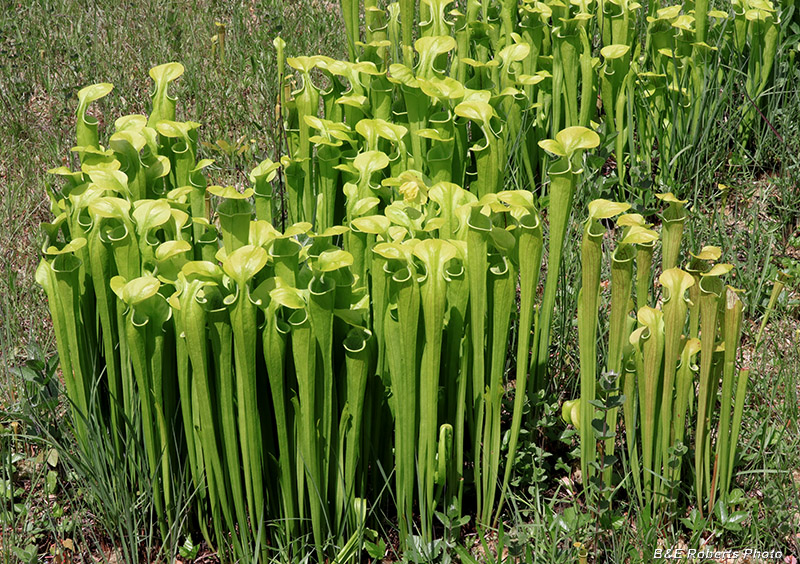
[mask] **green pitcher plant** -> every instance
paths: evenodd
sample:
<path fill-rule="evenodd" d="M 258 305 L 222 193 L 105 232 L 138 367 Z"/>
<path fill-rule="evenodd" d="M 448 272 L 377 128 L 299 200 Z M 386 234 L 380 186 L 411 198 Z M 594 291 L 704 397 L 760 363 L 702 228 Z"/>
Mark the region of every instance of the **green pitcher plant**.
<path fill-rule="evenodd" d="M 524 419 L 549 385 L 553 319 L 576 191 L 594 173 L 586 152 L 611 147 L 620 201 L 629 199 L 640 214 L 607 199 L 592 202 L 583 232 L 578 320 L 581 396 L 562 411 L 580 430 L 582 476 L 615 485 L 615 434 L 621 410 L 632 490 L 651 511 L 672 510 L 680 481 L 691 471 L 696 505 L 709 512 L 728 500 L 749 373 L 738 356 L 743 302 L 736 291 L 725 286 L 728 269 L 710 246 L 688 256 L 682 249 L 686 214 L 678 170 L 701 154 L 703 136 L 722 102 L 708 92 L 734 92 L 735 67 L 744 79 L 740 138 L 748 137 L 760 99 L 770 86 L 779 19 L 771 2 L 734 2 L 731 13 L 710 9 L 706 1 L 668 7 L 617 0 L 571 2 L 404 0 L 386 6 L 365 2 L 363 35 L 359 4 L 342 0 L 348 59 L 286 54 L 284 41 L 276 39 L 281 146 L 252 170 L 242 186 L 216 185 L 214 161 L 201 157 L 200 123 L 179 120 L 172 84 L 185 72 L 178 62 L 154 67 L 150 114 L 122 116 L 102 131 L 91 105 L 114 92 L 105 82 L 78 91 L 74 166 L 52 169 L 62 186 L 49 192 L 53 221 L 43 225 L 45 239 L 36 278 L 47 294 L 75 433 L 80 448 L 89 448 L 86 420 L 103 420 L 121 461 L 128 441 L 141 443 L 149 472 L 140 488 L 153 490 L 157 525 L 165 538 L 174 531 L 180 487 L 192 484 L 192 516 L 209 545 L 233 558 L 307 557 L 317 561 L 358 562 L 380 503 L 394 503 L 402 548 L 434 546 L 436 512 L 474 513 L 478 526 L 489 527 L 502 516 Z M 607 331 L 602 326 L 604 258 L 610 256 L 610 308 Z M 603 404 L 602 374 L 614 376 L 621 392 L 619 405 Z M 658 199 L 641 185 L 666 186 L 661 216 L 650 214 Z M 505 466 L 503 400 L 513 394 Z"/>
<path fill-rule="evenodd" d="M 709 246 L 690 256 L 685 267 L 680 269 L 684 204 L 670 193 L 658 196 L 668 204 L 659 236 L 638 214 L 623 214 L 616 220 L 619 233 L 610 264 L 610 307 L 606 372 L 621 379 L 621 404 L 632 490 L 642 509 L 654 515 L 673 510 L 679 495 L 678 484 L 693 478 L 693 502 L 711 512 L 718 501 L 725 504 L 730 487 L 742 420 L 741 416 L 749 370 L 740 364 L 739 351 L 743 303 L 737 290 L 724 286 L 723 279 L 734 267 L 720 262 L 721 250 Z M 580 430 L 581 469 L 588 496 L 593 491 L 587 485 L 598 468 L 603 470 L 603 483 L 615 485 L 614 431 L 618 425 L 616 408 L 596 411 L 598 340 L 595 331 L 599 319 L 598 302 L 602 260 L 601 237 L 605 229 L 597 220 L 623 212 L 629 205 L 597 200 L 591 203 L 582 244 L 582 285 L 578 303 L 581 397 L 564 403 L 561 416 Z M 652 247 L 660 243 L 664 262 L 658 278 L 656 307 L 652 306 L 649 287 L 653 268 L 651 259 L 641 260 L 641 248 L 652 258 Z M 605 460 L 598 462 L 595 441 L 605 442 L 602 452 Z M 692 450 L 694 454 L 693 468 L 683 458 Z M 712 426 L 717 429 L 712 442 Z"/>
<path fill-rule="evenodd" d="M 509 445 L 512 461 L 517 448 L 533 372 L 546 369 L 535 361 L 543 314 L 537 296 L 544 240 L 534 192 L 503 189 L 503 124 L 489 92 L 473 90 L 436 77 L 439 54 L 415 66 L 427 75 L 403 83 L 442 108 L 438 115 L 419 114 L 423 155 L 443 149 L 463 154 L 455 168 L 416 170 L 411 120 L 401 124 L 364 115 L 365 104 L 349 105 L 363 116 L 352 127 L 307 113 L 297 134 L 288 132 L 290 154 L 277 163 L 265 159 L 249 174 L 249 187 L 220 186 L 207 180 L 215 165 L 197 153 L 198 123 L 177 121 L 168 84 L 179 76 L 177 65 L 154 70 L 161 117 L 129 116 L 118 119 L 106 150 L 85 119 L 77 125 L 83 140 L 80 170 L 54 169 L 65 185 L 51 195 L 56 220 L 43 226 L 46 238 L 37 278 L 48 294 L 78 443 L 87 449 L 85 421 L 91 416 L 103 418 L 122 455 L 125 441 L 140 441 L 147 459 L 146 487 L 153 490 L 157 523 L 164 538 L 171 534 L 183 478 L 197 491 L 190 508 L 208 544 L 234 558 L 271 558 L 276 554 L 305 556 L 310 545 L 316 560 L 357 561 L 369 532 L 369 517 L 384 483 L 374 477 L 378 466 L 391 478 L 403 546 L 433 546 L 436 511 L 475 511 L 482 527 L 499 518 L 514 466 L 501 464 L 504 397 L 516 386 Z M 554 262 L 563 243 L 583 151 L 598 146 L 597 134 L 576 126 L 541 145 L 560 158 L 552 168 L 550 216 Z M 375 76 L 374 66 L 307 59 L 292 62 L 306 71 L 315 65 L 356 82 Z M 103 85 L 83 91 L 80 111 L 112 88 Z M 511 388 L 507 366 L 519 357 Z M 513 352 L 507 347 L 513 331 L 521 335 Z M 452 180 L 475 178 L 468 190 Z M 281 229 L 284 206 L 288 206 L 290 223 Z M 516 57 L 506 51 L 505 74 Z M 326 165 L 308 165 L 324 152 Z M 470 153 L 478 163 L 471 177 Z"/>

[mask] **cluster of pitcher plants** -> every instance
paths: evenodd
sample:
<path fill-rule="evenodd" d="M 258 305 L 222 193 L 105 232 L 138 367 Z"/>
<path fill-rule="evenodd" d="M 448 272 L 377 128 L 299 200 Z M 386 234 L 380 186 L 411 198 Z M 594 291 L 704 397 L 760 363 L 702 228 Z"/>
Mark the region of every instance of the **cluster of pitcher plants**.
<path fill-rule="evenodd" d="M 198 122 L 176 122 L 176 102 L 168 88 L 184 71 L 178 62 L 155 66 L 151 113 L 118 118 L 104 145 L 88 107 L 114 87 L 98 83 L 78 93 L 76 169 L 54 168 L 64 185 L 49 194 L 54 221 L 47 224 L 37 280 L 46 289 L 79 447 L 92 448 L 86 418 L 100 417 L 121 457 L 130 439 L 144 444 L 157 519 L 165 538 L 178 510 L 176 494 L 183 476 L 193 487 L 192 516 L 210 545 L 235 556 L 345 562 L 359 559 L 377 505 L 393 507 L 401 546 L 432 546 L 435 512 L 470 514 L 481 527 L 499 520 L 510 482 L 514 458 L 524 418 L 550 380 L 551 329 L 566 237 L 587 152 L 613 137 L 621 200 L 630 195 L 624 163 L 658 154 L 663 184 L 684 142 L 668 132 L 695 135 L 702 117 L 696 98 L 723 77 L 709 60 L 748 52 L 748 93 L 753 100 L 764 90 L 774 50 L 775 13 L 767 1 L 736 4 L 733 15 L 708 11 L 702 0 L 689 9 L 651 5 L 643 37 L 635 30 L 641 8 L 633 2 L 468 2 L 465 14 L 443 0 L 390 4 L 385 11 L 367 0 L 365 42 L 358 34 L 358 3 L 343 0 L 350 61 L 321 56 L 285 58 L 283 41 L 276 39 L 285 155 L 258 164 L 245 187 L 211 185 L 212 160 L 198 158 Z M 623 479 L 628 496 L 655 513 L 678 502 L 677 483 L 694 480 L 692 503 L 709 511 L 730 490 L 748 372 L 737 367 L 743 301 L 723 281 L 730 268 L 712 246 L 688 255 L 681 247 L 687 203 L 666 192 L 659 230 L 625 204 L 600 199 L 590 203 L 581 245 L 581 287 L 578 303 L 581 398 L 565 403 L 564 416 L 580 430 L 581 468 L 587 499 L 606 490 L 589 488 L 595 478 L 608 485 Z M 604 248 L 612 241 L 609 299 L 600 291 Z M 502 414 L 505 396 L 514 397 L 508 427 Z M 546 193 L 546 229 L 537 207 Z M 615 443 L 619 422 L 624 429 L 625 445 Z"/>
<path fill-rule="evenodd" d="M 630 206 L 597 199 L 590 204 L 581 245 L 582 274 L 578 303 L 578 327 L 580 346 L 580 399 L 565 402 L 562 416 L 580 430 L 582 474 L 587 485 L 595 478 L 604 486 L 613 486 L 615 431 L 621 406 L 632 488 L 640 507 L 654 513 L 675 508 L 681 481 L 690 479 L 682 472 L 689 413 L 697 413 L 692 437 L 694 449 L 694 503 L 700 515 L 712 513 L 717 498 L 727 502 L 750 369 L 736 367 L 741 335 L 743 303 L 737 290 L 722 283 L 733 267 L 720 262 L 721 248 L 706 246 L 682 260 L 681 243 L 686 215 L 683 202 L 670 193 L 657 196 L 668 205 L 661 217 L 661 235 L 639 214 L 624 213 Z M 610 254 L 608 339 L 604 373 L 598 372 L 598 319 L 603 255 L 602 244 L 608 230 L 602 222 L 616 216 L 617 243 Z M 660 292 L 653 292 L 654 254 L 658 240 L 661 244 Z M 618 389 L 611 402 L 597 400 Z M 712 422 L 717 425 L 713 447 L 711 440 Z M 594 448 L 599 439 L 603 448 Z"/>
<path fill-rule="evenodd" d="M 453 182 L 470 184 L 475 173 L 480 187 L 496 181 L 480 167 L 508 161 L 518 170 L 517 185 L 532 186 L 543 182 L 548 159 L 537 143 L 572 125 L 598 129 L 614 160 L 617 188 L 609 195 L 641 205 L 652 202 L 652 194 L 642 194 L 642 186 L 659 185 L 676 192 L 683 190 L 675 171 L 695 155 L 722 118 L 738 129 L 738 138 L 745 143 L 770 82 L 774 59 L 781 40 L 778 14 L 770 0 L 735 0 L 730 12 L 710 9 L 708 0 L 665 6 L 655 0 L 644 6 L 631 0 L 469 1 L 464 5 L 447 0 L 402 0 L 382 10 L 374 0 L 365 1 L 363 43 L 358 24 L 358 1 L 342 0 L 351 61 L 335 61 L 323 56 L 289 60 L 302 76 L 296 107 L 283 101 L 288 124 L 298 129 L 297 157 L 302 160 L 309 153 L 306 114 L 316 114 L 315 99 L 322 97 L 325 118 L 353 129 L 361 118 L 391 121 L 408 127 L 414 168 L 433 175 L 445 174 L 441 161 L 453 162 L 448 171 Z M 739 116 L 720 114 L 735 99 Z M 464 141 L 465 122 L 472 122 L 469 146 Z M 325 79 L 315 83 L 309 71 L 313 68 Z M 467 151 L 472 153 L 472 166 L 465 166 Z M 337 77 L 345 77 L 350 88 L 343 88 Z M 303 170 L 307 178 L 313 175 L 308 162 Z M 394 144 L 389 133 L 381 137 Z"/>

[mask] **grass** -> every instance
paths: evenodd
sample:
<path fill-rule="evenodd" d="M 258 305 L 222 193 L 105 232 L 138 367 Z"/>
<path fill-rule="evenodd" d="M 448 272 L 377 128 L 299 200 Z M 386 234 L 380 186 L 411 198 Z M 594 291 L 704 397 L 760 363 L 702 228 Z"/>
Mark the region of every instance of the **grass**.
<path fill-rule="evenodd" d="M 287 43 L 287 56 L 319 53 L 345 57 L 343 25 L 336 1 L 306 0 L 225 3 L 197 0 L 135 2 L 45 0 L 35 3 L 8 3 L 0 21 L 0 288 L 0 562 L 35 562 L 39 557 L 61 562 L 100 559 L 131 562 L 154 560 L 157 544 L 148 492 L 133 492 L 107 463 L 101 443 L 91 459 L 73 452 L 48 361 L 56 348 L 43 293 L 32 278 L 39 256 L 38 224 L 49 219 L 46 170 L 67 162 L 72 143 L 77 89 L 93 82 L 111 81 L 117 88 L 98 105 L 105 118 L 144 111 L 148 91 L 147 68 L 170 60 L 182 61 L 187 72 L 179 82 L 179 118 L 202 122 L 203 156 L 216 159 L 212 175 L 218 183 L 243 184 L 248 171 L 266 156 L 274 159 L 276 80 L 273 39 L 279 33 Z M 703 541 L 714 547 L 777 549 L 800 558 L 800 333 L 800 297 L 791 283 L 766 330 L 760 350 L 752 347 L 777 269 L 800 272 L 800 75 L 786 56 L 776 64 L 776 86 L 762 95 L 764 118 L 757 121 L 754 146 L 738 148 L 733 129 L 717 136 L 708 135 L 707 160 L 682 170 L 696 213 L 706 221 L 687 221 L 690 247 L 717 243 L 738 271 L 737 285 L 746 291 L 745 349 L 752 360 L 752 378 L 744 418 L 742 461 L 733 484 L 742 491 L 745 516 L 738 528 L 706 527 L 687 516 L 675 529 L 639 522 L 622 507 L 601 520 L 579 502 L 574 437 L 564 433 L 558 418 L 559 390 L 571 390 L 577 379 L 577 336 L 573 316 L 580 270 L 577 244 L 566 247 L 553 330 L 555 345 L 551 362 L 561 370 L 548 395 L 540 427 L 525 429 L 518 458 L 526 460 L 514 480 L 507 519 L 502 529 L 482 539 L 470 524 L 446 528 L 453 540 L 446 551 L 454 560 L 499 561 L 504 553 L 523 562 L 577 562 L 578 549 L 572 543 L 583 543 L 594 562 L 647 562 L 656 547 L 700 547 Z M 190 545 L 168 549 L 185 560 L 212 561 L 213 556 Z M 599 182 L 578 190 L 575 209 L 582 210 L 597 194 Z M 225 24 L 224 59 L 212 37 L 220 31 L 216 21 Z M 566 238 L 577 242 L 582 217 L 574 217 Z M 787 49 L 798 38 L 787 34 Z M 717 125 L 724 128 L 724 110 Z"/>

